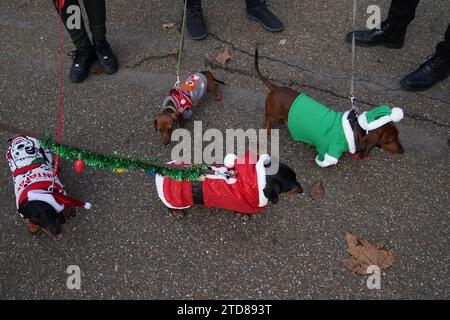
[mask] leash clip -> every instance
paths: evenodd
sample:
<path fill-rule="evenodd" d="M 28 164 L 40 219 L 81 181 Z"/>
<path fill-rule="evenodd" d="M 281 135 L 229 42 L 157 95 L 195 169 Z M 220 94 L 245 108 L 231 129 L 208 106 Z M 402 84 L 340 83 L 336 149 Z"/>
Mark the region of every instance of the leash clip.
<path fill-rule="evenodd" d="M 359 112 L 359 108 L 356 106 L 355 101 L 355 97 L 351 94 L 349 97 L 349 98 L 351 102 L 352 107 L 351 110 L 355 110 L 357 114 L 361 113 Z"/>

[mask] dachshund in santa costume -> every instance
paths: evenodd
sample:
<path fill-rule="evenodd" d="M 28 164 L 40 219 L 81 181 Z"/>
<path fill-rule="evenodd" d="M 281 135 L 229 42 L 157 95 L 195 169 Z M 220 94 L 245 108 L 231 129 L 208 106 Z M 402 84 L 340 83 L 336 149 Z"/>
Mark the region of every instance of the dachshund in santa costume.
<path fill-rule="evenodd" d="M 6 157 L 13 176 L 14 187 L 16 198 L 16 204 L 18 212 L 21 216 L 29 222 L 28 227 L 31 233 L 35 233 L 41 230 L 48 235 L 56 235 L 61 233 L 62 225 L 73 212 L 72 208 L 82 207 L 90 210 L 91 204 L 70 198 L 67 196 L 63 186 L 58 177 L 53 175 L 53 162 L 52 155 L 50 151 L 40 146 L 39 141 L 31 137 L 19 135 L 9 141 L 9 145 Z"/>
<path fill-rule="evenodd" d="M 174 218 L 181 219 L 184 215 L 183 210 L 196 205 L 202 205 L 208 208 L 219 208 L 234 211 L 241 220 L 248 220 L 251 214 L 260 212 L 266 208 L 269 202 L 276 204 L 281 193 L 291 193 L 296 194 L 304 192 L 296 178 L 296 174 L 290 167 L 280 162 L 277 172 L 273 174 L 267 174 L 267 169 L 270 165 L 270 158 L 266 153 L 256 157 L 248 152 L 240 158 L 233 154 L 226 155 L 223 167 L 211 167 L 217 174 L 206 175 L 201 181 L 177 181 L 157 174 L 155 180 L 158 194 L 161 200 L 169 209 Z"/>

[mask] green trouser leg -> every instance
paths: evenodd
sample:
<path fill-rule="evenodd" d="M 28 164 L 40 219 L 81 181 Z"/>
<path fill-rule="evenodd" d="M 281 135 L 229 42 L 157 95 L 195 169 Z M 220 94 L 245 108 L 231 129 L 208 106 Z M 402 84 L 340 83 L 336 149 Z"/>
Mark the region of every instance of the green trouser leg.
<path fill-rule="evenodd" d="M 94 42 L 104 40 L 106 33 L 106 28 L 105 24 L 106 20 L 106 9 L 104 0 L 83 0 L 88 17 L 90 28 Z M 62 20 L 68 32 L 72 39 L 74 45 L 78 48 L 83 48 L 91 46 L 91 42 L 87 33 L 84 20 L 80 15 L 80 29 L 69 29 L 67 25 L 67 21 L 73 13 L 68 14 L 66 9 L 73 5 L 78 6 L 81 10 L 78 0 L 65 0 L 64 8 L 62 10 Z M 56 7 L 56 0 L 53 0 L 57 11 L 59 15 L 59 8 Z"/>

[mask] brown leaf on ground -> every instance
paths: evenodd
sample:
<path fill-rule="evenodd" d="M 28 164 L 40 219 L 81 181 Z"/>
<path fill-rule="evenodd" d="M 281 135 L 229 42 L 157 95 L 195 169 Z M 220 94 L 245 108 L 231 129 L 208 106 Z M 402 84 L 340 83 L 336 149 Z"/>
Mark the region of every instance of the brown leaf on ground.
<path fill-rule="evenodd" d="M 97 75 L 99 75 L 103 73 L 103 70 L 100 64 L 98 63 L 96 63 L 92 69 L 91 73 Z"/>
<path fill-rule="evenodd" d="M 323 199 L 325 195 L 325 189 L 323 185 L 322 181 L 319 181 L 315 182 L 311 190 L 310 194 L 311 198 L 315 201 L 319 201 Z"/>
<path fill-rule="evenodd" d="M 170 50 L 170 54 L 174 55 L 178 55 L 179 51 L 179 49 L 177 48 L 173 48 Z"/>
<path fill-rule="evenodd" d="M 353 248 L 359 245 L 359 241 L 357 237 L 348 232 L 346 232 L 346 235 L 347 245 L 349 248 Z"/>
<path fill-rule="evenodd" d="M 382 240 L 378 241 L 375 245 L 378 249 L 382 249 L 386 244 L 386 241 L 385 240 Z"/>
<path fill-rule="evenodd" d="M 386 269 L 394 264 L 395 258 L 393 251 L 391 250 L 384 249 L 386 242 L 385 240 L 378 241 L 375 246 L 367 240 L 361 240 L 348 232 L 346 233 L 347 247 L 347 252 L 353 257 L 350 259 L 343 259 L 342 261 L 345 266 L 355 274 L 367 274 L 367 268 L 371 265 L 376 265 L 381 269 Z"/>
<path fill-rule="evenodd" d="M 313 52 L 312 57 L 314 61 L 318 61 L 320 58 L 320 53 L 316 53 L 318 52 L 314 53 Z"/>
<path fill-rule="evenodd" d="M 164 30 L 174 29 L 173 28 L 175 27 L 175 23 L 164 23 L 162 26 Z"/>
<path fill-rule="evenodd" d="M 216 60 L 219 64 L 224 65 L 231 59 L 231 56 L 228 49 L 227 48 L 221 52 L 216 56 Z"/>

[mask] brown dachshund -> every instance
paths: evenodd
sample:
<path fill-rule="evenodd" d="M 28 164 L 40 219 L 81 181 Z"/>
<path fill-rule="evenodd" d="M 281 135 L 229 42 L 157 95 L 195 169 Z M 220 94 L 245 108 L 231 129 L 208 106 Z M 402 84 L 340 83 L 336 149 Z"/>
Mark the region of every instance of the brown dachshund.
<path fill-rule="evenodd" d="M 323 167 L 336 164 L 342 152 L 350 152 L 359 158 L 367 158 L 367 156 L 375 146 L 394 154 L 402 154 L 404 150 L 399 140 L 399 133 L 395 123 L 403 119 L 403 111 L 398 108 L 391 109 L 386 106 L 381 106 L 359 116 L 353 111 L 348 111 L 344 113 L 332 111 L 309 97 L 290 88 L 276 85 L 271 82 L 261 74 L 258 64 L 258 50 L 256 50 L 254 61 L 256 72 L 259 78 L 268 88 L 268 93 L 265 99 L 265 113 L 263 126 L 270 135 L 273 123 L 282 122 L 288 127 L 295 141 L 302 141 L 315 146 L 318 152 L 316 163 Z M 370 112 L 379 114 L 380 119 L 368 125 L 369 120 L 375 120 L 366 115 Z"/>
<path fill-rule="evenodd" d="M 172 89 L 166 97 L 162 106 L 162 110 L 154 117 L 154 126 L 156 130 L 160 132 L 163 143 L 167 145 L 171 142 L 172 131 L 179 127 L 184 127 L 185 120 L 190 119 L 192 115 L 191 107 L 195 106 L 206 93 L 211 92 L 215 101 L 220 101 L 222 97 L 218 84 L 223 82 L 214 78 L 211 72 L 207 71 L 193 73 L 180 87 L 179 89 Z"/>

